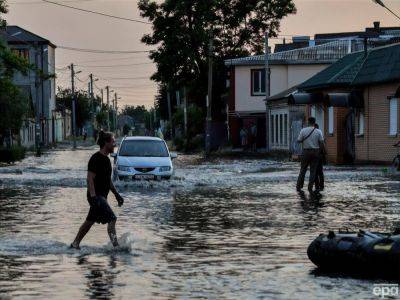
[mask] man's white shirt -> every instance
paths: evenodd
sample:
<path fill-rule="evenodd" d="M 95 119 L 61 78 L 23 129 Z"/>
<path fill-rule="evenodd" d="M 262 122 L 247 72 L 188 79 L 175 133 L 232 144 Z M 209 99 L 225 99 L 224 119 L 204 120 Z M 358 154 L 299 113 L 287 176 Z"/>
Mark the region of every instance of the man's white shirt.
<path fill-rule="evenodd" d="M 297 140 L 299 143 L 303 143 L 303 149 L 318 149 L 320 148 L 320 144 L 324 141 L 323 135 L 320 129 L 316 129 L 315 127 L 306 127 L 301 130 L 299 136 Z M 305 140 L 304 139 L 308 136 L 310 136 Z"/>

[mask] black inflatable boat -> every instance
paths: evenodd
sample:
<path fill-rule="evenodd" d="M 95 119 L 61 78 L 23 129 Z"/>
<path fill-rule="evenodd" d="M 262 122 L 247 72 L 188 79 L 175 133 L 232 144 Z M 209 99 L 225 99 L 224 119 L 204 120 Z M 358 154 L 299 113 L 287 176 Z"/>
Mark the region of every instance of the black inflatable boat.
<path fill-rule="evenodd" d="M 331 231 L 327 234 L 322 234 L 315 239 L 308 247 L 307 253 L 310 260 L 323 271 L 332 271 L 367 275 L 388 276 L 400 277 L 400 234 L 395 234 L 375 233 L 361 230 L 358 232 L 341 232 L 335 233 Z"/>

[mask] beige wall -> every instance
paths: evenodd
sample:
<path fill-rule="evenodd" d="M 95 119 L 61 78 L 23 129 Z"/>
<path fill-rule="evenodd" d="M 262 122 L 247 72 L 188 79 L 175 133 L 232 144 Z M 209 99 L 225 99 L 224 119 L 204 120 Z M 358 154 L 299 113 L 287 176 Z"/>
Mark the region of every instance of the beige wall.
<path fill-rule="evenodd" d="M 393 96 L 399 87 L 399 83 L 395 84 L 384 84 L 372 86 L 364 89 L 364 102 L 365 106 L 364 111 L 365 118 L 364 127 L 364 136 L 356 136 L 355 142 L 356 148 L 356 160 L 363 161 L 391 162 L 398 151 L 392 145 L 399 141 L 399 134 L 396 136 L 389 136 L 389 96 Z M 398 121 L 400 116 L 400 103 L 398 103 Z M 356 133 L 357 131 L 357 123 L 356 125 Z"/>
<path fill-rule="evenodd" d="M 271 96 L 272 96 L 303 82 L 327 67 L 329 65 L 283 65 L 271 65 Z M 251 96 L 251 69 L 262 69 L 263 65 L 255 65 L 253 66 L 235 66 L 235 112 L 265 112 L 266 108 L 264 102 L 265 96 Z"/>
<path fill-rule="evenodd" d="M 288 70 L 287 88 L 289 88 L 299 84 L 310 78 L 321 71 L 329 66 L 329 65 L 325 64 L 327 65 L 289 65 L 287 66 Z"/>

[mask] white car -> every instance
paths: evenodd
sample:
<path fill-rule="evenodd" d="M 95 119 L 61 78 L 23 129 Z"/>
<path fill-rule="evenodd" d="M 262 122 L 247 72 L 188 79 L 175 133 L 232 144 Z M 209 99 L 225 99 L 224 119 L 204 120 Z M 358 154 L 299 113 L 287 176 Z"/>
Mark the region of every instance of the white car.
<path fill-rule="evenodd" d="M 172 160 L 177 157 L 177 153 L 170 153 L 165 141 L 159 138 L 153 137 L 125 137 L 121 143 L 117 153 L 114 153 L 110 156 L 114 157 L 114 173 L 113 175 L 114 179 L 124 180 L 147 179 L 170 179 L 174 171 Z"/>

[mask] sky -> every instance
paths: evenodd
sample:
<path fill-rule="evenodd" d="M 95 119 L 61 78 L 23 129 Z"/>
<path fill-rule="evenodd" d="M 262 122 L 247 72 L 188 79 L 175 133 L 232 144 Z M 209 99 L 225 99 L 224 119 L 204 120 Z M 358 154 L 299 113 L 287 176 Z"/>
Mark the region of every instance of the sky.
<path fill-rule="evenodd" d="M 5 17 L 9 25 L 16 25 L 50 40 L 54 45 L 80 48 L 124 51 L 128 50 L 145 51 L 152 49 L 139 41 L 144 33 L 151 33 L 151 25 L 119 20 L 77 11 L 36 0 L 8 0 L 9 12 Z M 154 105 L 154 97 L 157 92 L 157 85 L 148 78 L 155 72 L 155 66 L 148 57 L 148 53 L 126 54 L 105 54 L 77 52 L 56 48 L 56 66 L 61 69 L 72 63 L 76 64 L 75 71 L 81 71 L 76 82 L 77 87 L 87 90 L 88 77 L 91 72 L 97 80 L 94 92 L 100 94 L 100 89 L 108 85 L 122 98 L 118 101 L 119 107 L 126 105 L 144 105 L 149 108 Z M 295 0 L 298 14 L 286 16 L 281 23 L 280 35 L 313 35 L 317 33 L 323 33 L 349 31 L 363 31 L 365 27 L 372 27 L 373 21 L 380 21 L 382 26 L 400 26 L 400 21 L 383 8 L 369 0 Z M 53 0 L 58 2 L 77 7 L 109 14 L 146 21 L 140 17 L 137 7 L 137 0 Z M 57 71 L 57 85 L 70 87 L 70 74 L 68 69 Z M 384 0 L 387 6 L 400 15 L 400 0 Z M 272 44 L 281 41 L 275 39 Z"/>

